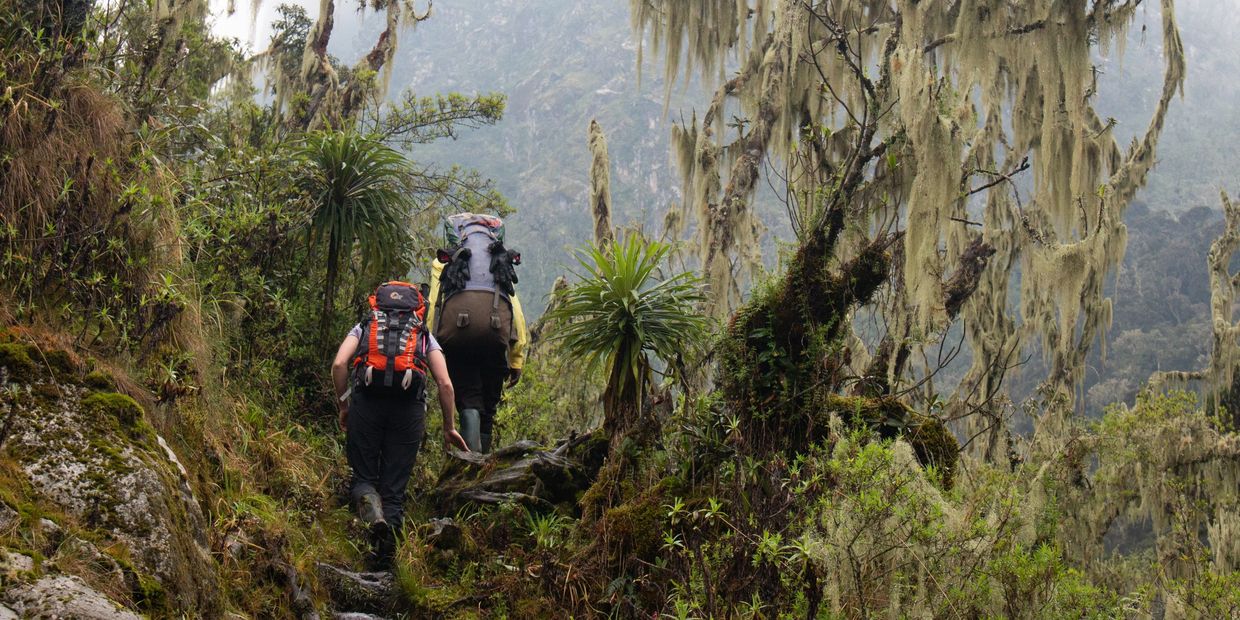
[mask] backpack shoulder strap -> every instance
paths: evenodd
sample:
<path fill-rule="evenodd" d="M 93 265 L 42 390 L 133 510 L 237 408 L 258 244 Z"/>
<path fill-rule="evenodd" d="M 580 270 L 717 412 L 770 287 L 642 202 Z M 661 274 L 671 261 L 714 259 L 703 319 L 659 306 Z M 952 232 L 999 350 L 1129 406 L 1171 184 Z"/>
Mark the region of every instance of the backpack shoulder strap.
<path fill-rule="evenodd" d="M 372 327 L 373 321 L 373 311 L 365 316 L 359 321 L 358 326 L 360 327 L 359 342 L 352 359 L 352 365 L 355 366 L 364 361 L 370 346 L 370 335 L 373 331 Z"/>

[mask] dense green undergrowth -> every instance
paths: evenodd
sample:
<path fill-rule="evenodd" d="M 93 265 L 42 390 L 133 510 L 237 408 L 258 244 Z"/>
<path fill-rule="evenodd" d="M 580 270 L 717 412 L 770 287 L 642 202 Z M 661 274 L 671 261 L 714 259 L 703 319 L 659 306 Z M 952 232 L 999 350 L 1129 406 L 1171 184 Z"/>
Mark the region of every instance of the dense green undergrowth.
<path fill-rule="evenodd" d="M 1070 418 L 1038 429 L 995 462 L 962 450 L 943 420 L 871 385 L 851 385 L 843 367 L 846 317 L 880 288 L 891 270 L 888 247 L 876 245 L 847 265 L 831 260 L 833 238 L 807 244 L 710 340 L 663 344 L 657 368 L 632 348 L 637 388 L 608 393 L 608 372 L 584 369 L 563 343 L 544 338 L 532 351 L 524 379 L 500 413 L 499 443 L 531 438 L 549 448 L 572 432 L 590 434 L 612 414 L 623 416 L 616 436 L 591 435 L 610 455 L 592 485 L 553 505 L 506 502 L 439 511 L 434 492 L 448 466 L 434 410 L 412 484 L 409 517 L 394 571 L 400 613 L 408 617 L 486 618 L 593 617 L 751 618 L 954 617 L 1229 617 L 1240 612 L 1240 524 L 1237 520 L 1240 444 L 1184 393 L 1143 394 L 1133 407 L 1115 406 L 1096 424 Z M 83 27 L 50 10 L 73 3 L 37 2 L 0 7 L 1 70 L 9 86 L 0 97 L 0 363 L 5 417 L 26 399 L 45 408 L 65 401 L 64 388 L 97 423 L 84 447 L 106 462 L 131 444 L 161 457 L 161 437 L 184 467 L 193 501 L 202 508 L 216 607 L 187 611 L 174 588 L 138 568 L 103 511 L 95 522 L 73 516 L 34 488 L 19 453 L 0 449 L 0 499 L 18 518 L 0 531 L 0 546 L 33 558 L 33 569 L 0 576 L 4 588 L 48 574 L 78 574 L 116 601 L 158 618 L 189 614 L 278 618 L 299 614 L 298 591 L 325 613 L 330 596 L 318 565 L 363 566 L 365 532 L 343 501 L 347 473 L 326 384 L 326 354 L 351 323 L 374 280 L 420 273 L 438 216 L 450 210 L 503 205 L 476 176 L 411 167 L 420 202 L 407 212 L 410 236 L 378 259 L 357 238 L 332 248 L 331 231 L 313 233 L 317 204 L 303 182 L 315 167 L 305 145 L 343 134 L 374 147 L 381 139 L 367 129 L 420 128 L 387 141 L 424 139 L 461 118 L 484 125 L 502 114 L 502 98 L 413 99 L 385 124 L 366 125 L 366 116 L 313 118 L 313 84 L 280 96 L 292 111 L 257 104 L 245 79 L 218 80 L 243 59 L 228 44 L 205 37 L 203 4 L 96 6 Z M 298 67 L 310 27 L 287 19 L 275 62 Z M 375 71 L 342 72 L 341 84 L 376 83 Z M 334 250 L 340 287 L 324 291 Z M 64 541 L 88 540 L 106 559 Z"/>

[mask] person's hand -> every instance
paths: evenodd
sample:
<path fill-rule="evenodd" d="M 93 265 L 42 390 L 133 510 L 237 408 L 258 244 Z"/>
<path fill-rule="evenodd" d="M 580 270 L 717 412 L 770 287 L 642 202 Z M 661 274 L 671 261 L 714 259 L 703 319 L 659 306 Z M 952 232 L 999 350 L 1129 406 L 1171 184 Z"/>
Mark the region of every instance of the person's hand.
<path fill-rule="evenodd" d="M 470 452 L 468 445 L 456 429 L 444 431 L 445 446 L 451 447 L 455 447 L 464 452 Z"/>
<path fill-rule="evenodd" d="M 347 403 L 342 402 L 339 406 L 338 420 L 340 429 L 342 431 L 347 431 L 348 407 Z"/>
<path fill-rule="evenodd" d="M 519 382 L 522 374 L 522 369 L 518 368 L 510 368 L 508 371 L 508 378 L 506 384 L 506 388 L 512 388 Z"/>

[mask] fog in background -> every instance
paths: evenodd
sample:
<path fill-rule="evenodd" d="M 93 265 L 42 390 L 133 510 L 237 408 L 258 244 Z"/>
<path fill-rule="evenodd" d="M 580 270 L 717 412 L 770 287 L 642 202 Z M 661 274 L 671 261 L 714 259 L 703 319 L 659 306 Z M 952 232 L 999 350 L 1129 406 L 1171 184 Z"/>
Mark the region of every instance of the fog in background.
<path fill-rule="evenodd" d="M 563 164 L 585 157 L 585 123 L 597 115 L 612 145 L 613 166 L 620 169 L 616 192 L 626 194 L 625 182 L 640 182 L 651 191 L 638 193 L 657 204 L 630 205 L 617 201 L 618 220 L 635 219 L 650 225 L 668 200 L 680 197 L 669 155 L 658 159 L 641 147 L 644 142 L 665 145 L 670 121 L 663 118 L 661 104 L 647 111 L 645 103 L 662 103 L 661 67 L 645 66 L 643 84 L 637 89 L 636 47 L 629 29 L 628 4 L 620 0 L 585 2 L 550 0 L 534 3 L 505 0 L 466 0 L 435 3 L 431 19 L 401 33 L 392 86 L 393 96 L 408 88 L 422 94 L 453 90 L 465 92 L 500 91 L 509 95 L 509 110 L 500 128 L 479 130 L 461 138 L 464 148 L 427 147 L 422 159 L 470 165 L 497 180 L 518 209 L 527 201 L 580 204 L 585 218 L 586 166 L 539 166 L 537 159 Z M 1159 151 L 1161 161 L 1141 199 L 1153 208 L 1179 211 L 1201 205 L 1216 206 L 1219 187 L 1236 188 L 1240 127 L 1240 0 L 1178 0 L 1177 8 L 1189 66 L 1184 99 L 1173 106 Z M 1099 112 L 1118 119 L 1117 133 L 1123 140 L 1143 131 L 1161 84 L 1161 45 L 1158 3 L 1147 2 L 1122 54 L 1114 49 L 1101 59 Z M 240 40 L 251 52 L 266 48 L 279 1 L 235 0 L 231 16 L 227 0 L 213 0 L 217 33 Z M 358 2 L 339 0 L 330 52 L 350 65 L 368 50 L 383 25 L 383 15 L 357 10 Z M 706 104 L 705 94 L 694 89 L 676 98 L 670 114 L 676 118 Z M 289 1 L 306 8 L 312 19 L 320 8 L 317 0 Z M 481 149 L 491 158 L 486 160 L 463 153 Z"/>
<path fill-rule="evenodd" d="M 410 155 L 419 161 L 473 168 L 494 180 L 518 212 L 508 220 L 512 236 L 527 258 L 521 278 L 536 313 L 553 280 L 573 264 L 569 251 L 589 237 L 587 124 L 596 117 L 609 138 L 616 222 L 658 232 L 669 205 L 681 200 L 679 174 L 670 156 L 669 135 L 672 122 L 707 106 L 710 94 L 695 85 L 676 85 L 665 115 L 663 69 L 647 60 L 639 84 L 635 41 L 625 0 L 592 1 L 440 0 L 430 19 L 400 33 L 390 96 L 410 89 L 421 95 L 452 91 L 468 93 L 498 91 L 509 96 L 505 119 L 497 126 L 465 132 L 458 140 L 416 147 Z M 1178 0 L 1177 9 L 1189 67 L 1184 99 L 1174 103 L 1158 151 L 1160 161 L 1137 201 L 1150 209 L 1180 213 L 1201 205 L 1216 210 L 1221 186 L 1239 194 L 1240 76 L 1240 0 Z M 1117 119 L 1116 135 L 1125 142 L 1145 129 L 1161 88 L 1162 71 L 1159 3 L 1147 0 L 1123 50 L 1104 50 L 1100 57 L 1099 114 Z M 228 1 L 213 0 L 217 33 L 238 39 L 253 52 L 266 48 L 279 1 L 235 0 L 235 13 L 227 16 Z M 338 0 L 330 53 L 350 65 L 370 49 L 384 25 L 384 15 L 358 9 L 357 0 Z M 757 205 L 775 240 L 790 236 L 782 209 L 769 193 Z M 299 0 L 313 20 L 319 8 L 318 0 Z"/>

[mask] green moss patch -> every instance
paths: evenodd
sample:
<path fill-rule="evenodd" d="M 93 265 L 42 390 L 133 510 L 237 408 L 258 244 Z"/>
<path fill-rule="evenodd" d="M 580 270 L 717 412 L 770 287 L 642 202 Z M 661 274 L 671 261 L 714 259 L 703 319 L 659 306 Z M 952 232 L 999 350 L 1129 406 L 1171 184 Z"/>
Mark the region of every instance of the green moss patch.
<path fill-rule="evenodd" d="M 58 349 L 42 349 L 32 344 L 25 344 L 13 339 L 7 342 L 0 342 L 0 366 L 7 367 L 10 374 L 10 381 L 29 383 L 43 376 L 52 377 L 61 382 L 75 383 L 79 379 L 80 365 L 73 355 L 66 351 Z"/>
<path fill-rule="evenodd" d="M 165 610 L 169 608 L 167 594 L 161 583 L 155 577 L 139 572 L 135 572 L 137 586 L 134 590 L 135 602 L 145 610 L 152 611 Z"/>
<path fill-rule="evenodd" d="M 80 401 L 84 410 L 96 416 L 97 420 L 111 420 L 124 429 L 133 429 L 138 427 L 143 420 L 144 412 L 141 406 L 129 396 L 113 392 L 101 392 L 91 394 Z"/>
<path fill-rule="evenodd" d="M 0 367 L 7 369 L 10 382 L 29 382 L 35 378 L 37 367 L 24 346 L 16 343 L 2 343 L 0 347 Z"/>
<path fill-rule="evenodd" d="M 83 383 L 90 389 L 102 392 L 115 392 L 117 388 L 116 380 L 110 375 L 100 370 L 91 370 L 84 378 Z"/>
<path fill-rule="evenodd" d="M 73 382 L 78 379 L 80 367 L 78 363 L 70 353 L 63 350 L 56 349 L 54 350 L 43 350 L 39 356 L 34 359 L 41 359 L 58 379 L 69 382 Z"/>
<path fill-rule="evenodd" d="M 117 563 L 123 573 L 125 586 L 129 590 L 128 596 L 140 609 L 157 617 L 170 617 L 173 610 L 167 590 L 156 577 L 144 572 L 136 566 L 131 557 L 129 548 L 123 545 L 115 544 L 103 549 L 104 553 Z"/>
<path fill-rule="evenodd" d="M 620 551 L 620 557 L 634 557 L 652 562 L 662 542 L 662 535 L 665 529 L 667 509 L 664 505 L 675 484 L 672 478 L 666 478 L 657 484 L 647 489 L 632 500 L 605 512 L 599 524 L 600 537 L 612 541 L 615 550 Z"/>
<path fill-rule="evenodd" d="M 954 473 L 959 453 L 959 445 L 955 437 L 941 420 L 920 416 L 908 429 L 904 438 L 911 444 L 918 459 L 925 466 L 933 465 L 939 471 L 944 488 L 951 488 L 954 481 Z"/>

